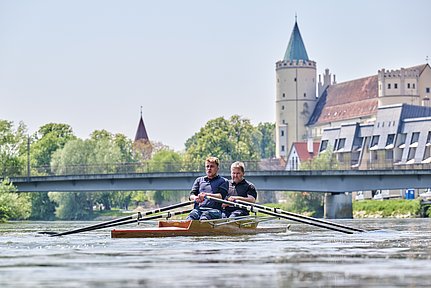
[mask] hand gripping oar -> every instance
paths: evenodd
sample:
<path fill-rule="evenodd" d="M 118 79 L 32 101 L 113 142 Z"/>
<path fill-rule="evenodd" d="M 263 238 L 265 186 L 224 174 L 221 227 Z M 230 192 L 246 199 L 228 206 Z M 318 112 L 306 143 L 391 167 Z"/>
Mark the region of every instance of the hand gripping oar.
<path fill-rule="evenodd" d="M 248 202 L 240 200 L 236 200 L 236 203 L 244 204 L 245 205 L 249 205 L 277 213 L 283 214 L 313 221 L 321 223 L 338 227 L 343 228 L 347 230 L 351 230 L 357 232 L 366 232 L 365 230 L 357 228 L 347 226 L 340 224 L 311 217 L 299 214 L 290 212 L 277 208 L 273 208 L 266 206 Z"/>
<path fill-rule="evenodd" d="M 107 225 L 118 223 L 128 220 L 138 221 L 140 219 L 145 216 L 162 212 L 185 206 L 194 203 L 194 201 L 188 201 L 168 206 L 152 210 L 145 212 L 141 212 L 131 215 L 112 220 L 96 224 L 89 226 L 68 231 L 60 233 L 46 232 L 38 232 L 41 234 L 51 234 L 51 236 L 60 236 L 73 234 L 90 231 L 103 228 Z"/>
<path fill-rule="evenodd" d="M 328 229 L 331 230 L 348 234 L 353 234 L 353 232 L 351 231 L 346 230 L 328 226 L 321 223 L 315 222 L 311 222 L 307 220 L 292 216 L 288 216 L 286 215 L 273 212 L 260 208 L 249 205 L 240 204 L 235 202 L 224 200 L 210 196 L 205 196 L 209 199 L 233 206 L 238 208 L 245 209 L 251 212 L 261 212 L 261 213 L 286 219 L 310 225 Z"/>

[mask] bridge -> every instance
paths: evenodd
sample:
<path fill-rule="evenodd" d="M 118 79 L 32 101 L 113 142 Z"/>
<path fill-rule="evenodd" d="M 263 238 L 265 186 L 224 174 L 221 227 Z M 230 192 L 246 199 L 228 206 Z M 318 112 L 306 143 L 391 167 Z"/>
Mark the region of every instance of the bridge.
<path fill-rule="evenodd" d="M 327 170 L 321 171 L 315 170 L 301 171 L 267 170 L 253 170 L 246 173 L 246 178 L 255 184 L 259 191 L 289 191 L 325 193 L 325 218 L 352 218 L 352 202 L 351 193 L 345 192 L 377 190 L 388 190 L 412 188 L 431 188 L 431 169 L 415 169 L 411 166 L 411 169 L 359 170 Z M 29 172 L 27 176 L 9 178 L 19 192 L 86 192 L 109 191 L 189 191 L 196 177 L 203 175 L 202 172 L 155 172 L 97 173 L 79 173 L 64 175 L 53 175 L 49 173 L 43 174 L 51 176 L 31 176 Z M 230 179 L 228 170 L 224 169 L 219 173 L 223 176 Z"/>
<path fill-rule="evenodd" d="M 246 173 L 246 178 L 255 184 L 259 191 L 291 191 L 345 193 L 346 192 L 388 189 L 427 188 L 431 187 L 431 170 L 340 170 L 318 171 L 251 171 Z M 97 174 L 47 176 L 13 177 L 9 179 L 17 188 L 18 192 L 47 192 L 51 191 L 62 192 L 85 192 L 108 191 L 155 191 L 159 190 L 180 191 L 186 191 L 190 189 L 196 177 L 204 175 L 200 172 L 156 172 L 152 173 Z M 220 173 L 225 177 L 230 178 L 228 173 Z"/>

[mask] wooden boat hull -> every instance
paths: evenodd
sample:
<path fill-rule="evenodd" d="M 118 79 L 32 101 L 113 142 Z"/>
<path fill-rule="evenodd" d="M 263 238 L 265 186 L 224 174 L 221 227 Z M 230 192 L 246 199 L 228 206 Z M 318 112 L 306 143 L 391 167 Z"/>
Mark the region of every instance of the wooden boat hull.
<path fill-rule="evenodd" d="M 234 221 L 224 220 L 220 219 L 219 221 L 215 221 L 209 220 L 205 221 L 191 220 L 177 220 L 159 221 L 159 226 L 154 228 L 128 229 L 115 229 L 111 231 L 111 238 L 139 238 L 162 237 L 193 236 L 210 236 L 233 235 L 243 235 L 263 233 L 282 233 L 287 231 L 289 227 L 275 227 L 257 228 L 258 222 L 249 219 Z"/>

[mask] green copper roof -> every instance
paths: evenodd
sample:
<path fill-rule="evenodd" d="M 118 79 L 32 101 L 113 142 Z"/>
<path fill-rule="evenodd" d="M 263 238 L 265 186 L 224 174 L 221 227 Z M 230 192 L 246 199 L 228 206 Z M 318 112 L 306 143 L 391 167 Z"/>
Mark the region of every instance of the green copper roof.
<path fill-rule="evenodd" d="M 299 60 L 309 60 L 300 32 L 296 21 L 286 50 L 284 57 L 284 61 Z"/>

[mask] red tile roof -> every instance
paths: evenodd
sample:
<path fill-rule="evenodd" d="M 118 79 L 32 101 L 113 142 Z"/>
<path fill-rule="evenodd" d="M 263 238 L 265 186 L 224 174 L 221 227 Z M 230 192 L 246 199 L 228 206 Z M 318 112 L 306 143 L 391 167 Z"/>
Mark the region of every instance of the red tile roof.
<path fill-rule="evenodd" d="M 295 147 L 296 151 L 301 162 L 304 161 L 306 161 L 312 159 L 318 155 L 318 152 L 320 143 L 318 142 L 313 142 L 313 152 L 312 154 L 308 152 L 307 146 L 307 142 L 295 142 L 291 145 Z"/>
<path fill-rule="evenodd" d="M 329 86 L 326 92 L 326 99 L 319 99 L 327 101 L 321 105 L 317 105 L 316 108 L 320 107 L 322 111 L 317 111 L 320 115 L 311 123 L 312 125 L 338 121 L 344 121 L 355 118 L 375 115 L 377 113 L 378 103 L 378 82 L 377 75 L 358 79 Z"/>

